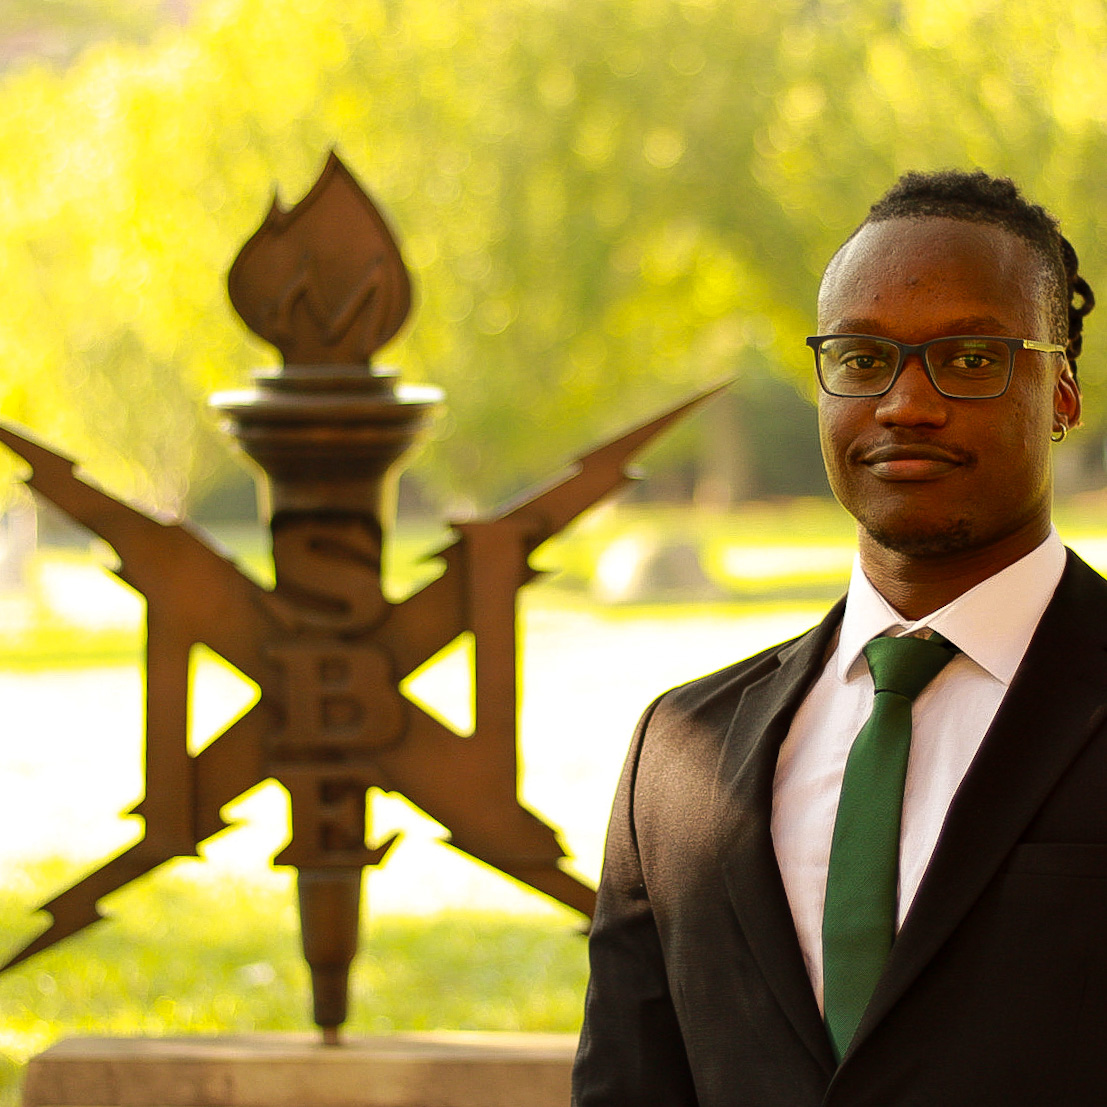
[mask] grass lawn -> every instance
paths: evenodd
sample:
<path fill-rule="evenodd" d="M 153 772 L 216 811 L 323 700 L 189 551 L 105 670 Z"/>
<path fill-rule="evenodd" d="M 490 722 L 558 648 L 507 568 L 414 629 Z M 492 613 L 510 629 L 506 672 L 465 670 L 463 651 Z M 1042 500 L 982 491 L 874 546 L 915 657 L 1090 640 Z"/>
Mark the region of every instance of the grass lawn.
<path fill-rule="evenodd" d="M 16 1107 L 22 1068 L 27 1060 L 64 1035 L 168 1035 L 311 1030 L 309 973 L 301 958 L 292 881 L 214 883 L 169 868 L 152 880 L 141 881 L 111 897 L 111 921 L 94 927 L 0 976 L 0 1106 Z M 350 1035 L 433 1029 L 577 1031 L 586 974 L 586 945 L 575 915 L 567 911 L 563 921 L 457 912 L 426 918 L 374 920 L 368 911 L 352 976 Z M 60 862 L 7 873 L 0 899 L 0 934 L 26 933 L 29 908 L 58 887 Z"/>

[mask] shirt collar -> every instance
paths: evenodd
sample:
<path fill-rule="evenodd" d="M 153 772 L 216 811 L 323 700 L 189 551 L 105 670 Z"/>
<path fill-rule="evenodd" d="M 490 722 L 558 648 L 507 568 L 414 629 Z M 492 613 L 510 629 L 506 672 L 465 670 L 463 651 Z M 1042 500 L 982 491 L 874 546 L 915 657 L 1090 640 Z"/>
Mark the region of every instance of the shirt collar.
<path fill-rule="evenodd" d="M 915 622 L 906 620 L 878 592 L 861 569 L 859 556 L 855 557 L 838 645 L 836 667 L 839 678 L 844 682 L 868 641 L 895 628 L 907 634 L 925 627 L 939 632 L 1001 683 L 1008 685 L 1023 657 L 1039 621 L 1054 592 L 1064 569 L 1067 554 L 1054 527 L 1045 541 L 1026 556 L 967 591 L 946 606 Z"/>

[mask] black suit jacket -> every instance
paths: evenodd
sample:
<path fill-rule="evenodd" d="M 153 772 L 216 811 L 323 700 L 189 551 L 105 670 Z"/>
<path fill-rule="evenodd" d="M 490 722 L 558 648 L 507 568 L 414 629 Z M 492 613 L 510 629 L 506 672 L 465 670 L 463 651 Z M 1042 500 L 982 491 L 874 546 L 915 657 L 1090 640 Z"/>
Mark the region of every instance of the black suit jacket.
<path fill-rule="evenodd" d="M 777 754 L 796 708 L 821 668 L 841 614 L 841 604 L 808 635 L 666 694 L 651 707 L 637 731 L 616 797 L 591 944 L 592 976 L 574 1079 L 574 1102 L 581 1107 L 804 1107 L 821 1104 L 859 1107 L 1107 1104 L 1107 582 L 1070 553 L 1064 576 L 975 760 L 952 802 L 938 845 L 853 1043 L 837 1069 L 801 956 L 770 836 L 771 792 Z"/>

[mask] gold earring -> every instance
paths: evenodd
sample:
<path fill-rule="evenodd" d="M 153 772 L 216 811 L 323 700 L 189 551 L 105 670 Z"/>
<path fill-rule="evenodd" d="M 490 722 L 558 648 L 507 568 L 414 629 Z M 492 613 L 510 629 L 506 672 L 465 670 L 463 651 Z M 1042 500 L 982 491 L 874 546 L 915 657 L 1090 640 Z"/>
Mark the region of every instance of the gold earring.
<path fill-rule="evenodd" d="M 1050 437 L 1052 442 L 1056 443 L 1060 443 L 1066 438 L 1069 429 L 1066 424 L 1061 424 L 1058 430 L 1055 430 Z"/>

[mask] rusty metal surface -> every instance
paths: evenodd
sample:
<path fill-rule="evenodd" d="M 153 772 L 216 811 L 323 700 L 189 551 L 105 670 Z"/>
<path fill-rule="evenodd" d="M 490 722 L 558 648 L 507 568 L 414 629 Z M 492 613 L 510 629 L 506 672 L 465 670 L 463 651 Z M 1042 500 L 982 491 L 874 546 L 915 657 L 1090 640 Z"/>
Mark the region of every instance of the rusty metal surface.
<path fill-rule="evenodd" d="M 0 426 L 0 441 L 31 464 L 30 486 L 115 548 L 121 563 L 116 575 L 147 597 L 146 792 L 134 811 L 146 820 L 143 839 L 44 905 L 52 924 L 6 962 L 13 965 L 98 920 L 100 898 L 176 856 L 195 855 L 197 844 L 226 827 L 219 808 L 266 778 L 279 780 L 291 796 L 293 836 L 275 863 L 297 867 L 305 957 L 312 970 L 315 1019 L 332 1042 L 347 1016 L 347 978 L 356 948 L 362 869 L 384 862 L 393 839 L 371 847 L 365 796 L 370 787 L 400 793 L 448 829 L 450 845 L 590 916 L 594 891 L 569 870 L 556 831 L 518 801 L 516 611 L 517 591 L 536 575 L 529 556 L 575 517 L 627 480 L 626 464 L 648 441 L 719 389 L 702 394 L 584 455 L 560 477 L 487 519 L 455 525 L 456 540 L 443 551 L 444 574 L 402 603 L 389 603 L 381 592 L 380 560 L 387 529 L 387 486 L 397 463 L 440 397 L 434 390 L 408 387 L 364 362 L 401 324 L 410 300 L 399 252 L 369 200 L 333 155 L 318 185 L 289 213 L 275 207 L 230 271 L 232 301 L 255 330 L 301 360 L 256 373 L 254 390 L 214 398 L 232 431 L 269 477 L 276 584 L 270 592 L 255 583 L 186 524 L 163 524 L 77 477 L 70 461 L 10 427 Z M 259 685 L 260 702 L 195 756 L 187 748 L 189 652 L 201 642 Z M 404 698 L 398 683 L 467 630 L 475 640 L 475 731 L 460 736 Z"/>

